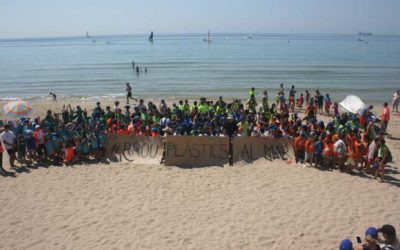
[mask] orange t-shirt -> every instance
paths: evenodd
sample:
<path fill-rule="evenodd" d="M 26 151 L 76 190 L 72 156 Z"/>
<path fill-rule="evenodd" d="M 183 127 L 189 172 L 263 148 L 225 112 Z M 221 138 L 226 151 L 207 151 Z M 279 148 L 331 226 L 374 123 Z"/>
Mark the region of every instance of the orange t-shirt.
<path fill-rule="evenodd" d="M 299 136 L 295 138 L 294 141 L 294 146 L 296 151 L 304 149 L 305 141 L 306 141 L 304 137 L 303 139 L 301 136 Z"/>
<path fill-rule="evenodd" d="M 390 119 L 390 111 L 389 107 L 386 107 L 382 110 L 381 115 L 381 120 L 384 121 L 389 121 Z"/>
<path fill-rule="evenodd" d="M 70 147 L 66 148 L 65 152 L 64 161 L 71 162 L 75 157 L 74 151 L 73 147 Z"/>
<path fill-rule="evenodd" d="M 307 140 L 305 144 L 305 148 L 307 153 L 314 153 L 315 151 L 315 149 L 314 142 L 310 140 Z"/>
<path fill-rule="evenodd" d="M 324 143 L 324 147 L 323 152 L 324 155 L 329 155 L 333 156 L 333 154 L 334 144 L 330 143 Z"/>
<path fill-rule="evenodd" d="M 354 158 L 357 159 L 362 157 L 362 154 L 360 150 L 361 143 L 359 143 L 356 139 L 354 142 Z"/>

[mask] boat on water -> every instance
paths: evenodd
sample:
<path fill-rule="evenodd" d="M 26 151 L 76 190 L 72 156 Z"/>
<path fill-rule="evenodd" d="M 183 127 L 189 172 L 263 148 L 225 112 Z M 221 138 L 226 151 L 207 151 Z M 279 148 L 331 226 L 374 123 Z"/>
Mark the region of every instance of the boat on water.
<path fill-rule="evenodd" d="M 89 32 L 87 30 L 86 34 L 86 38 L 90 38 Z"/>
<path fill-rule="evenodd" d="M 250 36 L 245 36 L 244 35 L 243 40 L 252 39 L 253 39 L 253 35 L 248 35 Z"/>
<path fill-rule="evenodd" d="M 361 42 L 365 41 L 365 37 L 359 37 L 358 36 L 357 41 L 361 41 Z"/>
<path fill-rule="evenodd" d="M 202 39 L 204 40 L 202 41 L 207 42 L 209 43 L 212 42 L 211 35 L 210 37 L 210 32 L 208 29 L 208 34 L 207 38 Z"/>
<path fill-rule="evenodd" d="M 148 39 L 152 44 L 154 36 L 153 31 L 151 31 L 151 33 Z"/>
<path fill-rule="evenodd" d="M 359 32 L 358 35 L 361 36 L 372 36 L 373 34 L 369 32 Z"/>

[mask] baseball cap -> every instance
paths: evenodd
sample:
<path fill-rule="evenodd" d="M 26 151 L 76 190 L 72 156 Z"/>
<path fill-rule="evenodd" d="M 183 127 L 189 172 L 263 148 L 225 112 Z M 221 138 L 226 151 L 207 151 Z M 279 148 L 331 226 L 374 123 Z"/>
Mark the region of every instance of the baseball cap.
<path fill-rule="evenodd" d="M 352 240 L 351 242 L 349 239 L 344 239 L 346 240 L 342 240 L 339 247 L 339 250 L 352 250 L 353 248 Z"/>
<path fill-rule="evenodd" d="M 374 227 L 370 227 L 366 230 L 365 234 L 366 236 L 370 235 L 372 238 L 377 239 L 378 235 L 378 230 Z"/>

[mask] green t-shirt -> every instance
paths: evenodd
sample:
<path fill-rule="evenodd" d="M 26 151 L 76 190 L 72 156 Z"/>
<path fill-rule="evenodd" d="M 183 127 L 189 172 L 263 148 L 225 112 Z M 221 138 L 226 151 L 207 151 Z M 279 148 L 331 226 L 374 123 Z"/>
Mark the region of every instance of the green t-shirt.
<path fill-rule="evenodd" d="M 250 127 L 248 122 L 246 121 L 242 122 L 240 122 L 237 124 L 238 128 L 242 130 L 242 136 L 248 136 L 249 134 L 249 127 Z"/>

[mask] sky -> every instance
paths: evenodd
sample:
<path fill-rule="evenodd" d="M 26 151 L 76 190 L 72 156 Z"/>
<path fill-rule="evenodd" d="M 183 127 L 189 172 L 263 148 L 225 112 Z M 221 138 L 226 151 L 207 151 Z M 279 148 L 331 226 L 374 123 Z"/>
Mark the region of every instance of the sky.
<path fill-rule="evenodd" d="M 400 35 L 400 0 L 140 0 L 0 0 L 0 38 L 41 37 L 74 36 L 84 35 L 88 31 L 94 35 L 131 34 L 147 34 L 151 29 L 156 33 L 204 33 L 210 30 L 214 33 L 318 33 L 341 34 L 355 34 L 359 32 L 371 32 L 375 34 L 385 34 Z"/>

